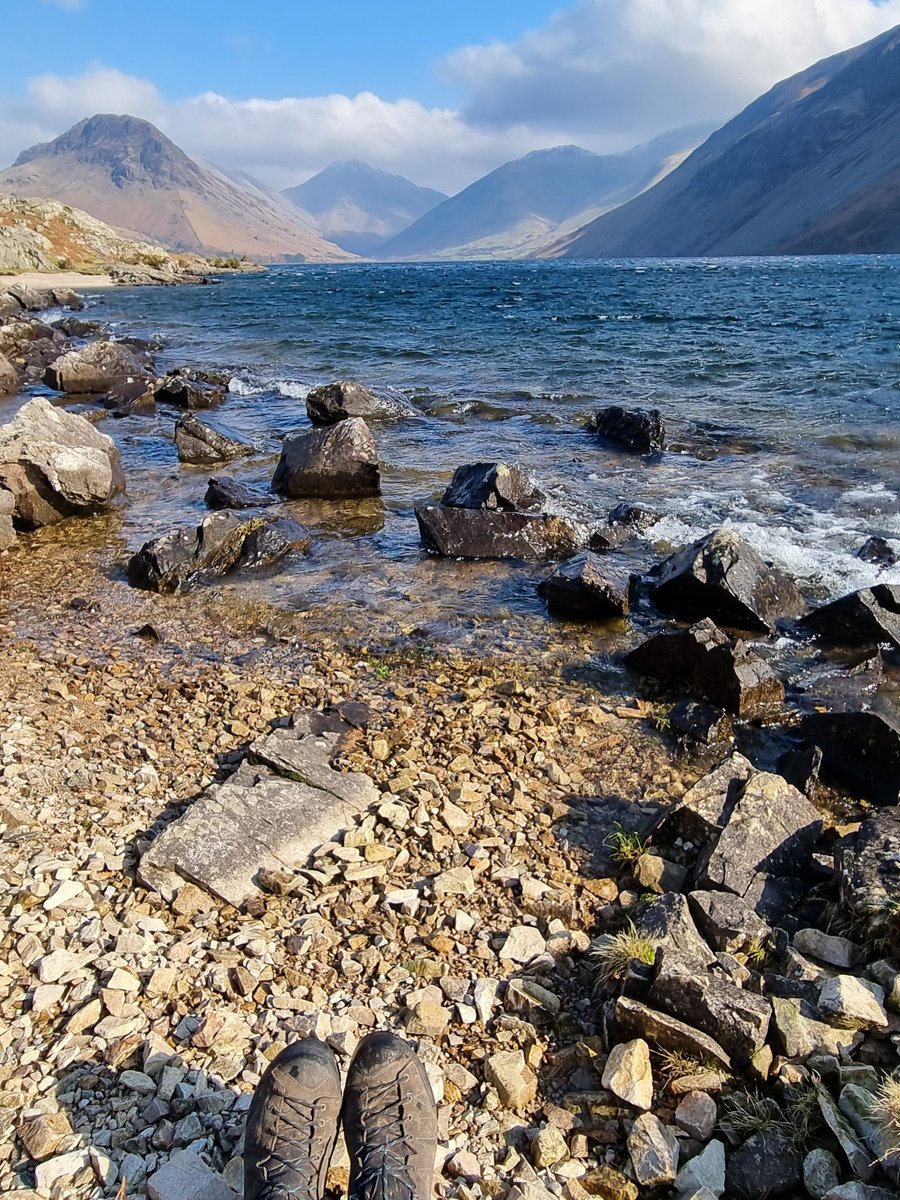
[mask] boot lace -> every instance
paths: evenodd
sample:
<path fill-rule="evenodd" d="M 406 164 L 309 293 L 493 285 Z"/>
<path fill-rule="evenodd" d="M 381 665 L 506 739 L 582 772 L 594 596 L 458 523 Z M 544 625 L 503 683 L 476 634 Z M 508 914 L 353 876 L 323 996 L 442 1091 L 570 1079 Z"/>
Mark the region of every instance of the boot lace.
<path fill-rule="evenodd" d="M 277 1106 L 273 1106 L 274 1118 L 269 1138 L 273 1145 L 266 1158 L 258 1162 L 258 1168 L 265 1182 L 257 1200 L 318 1200 L 318 1177 L 325 1148 L 315 1104 L 280 1094 Z"/>
<path fill-rule="evenodd" d="M 413 1152 L 406 1129 L 406 1114 L 399 1080 L 366 1089 L 360 1108 L 360 1119 L 363 1142 L 360 1158 L 363 1167 L 355 1182 L 352 1200 L 415 1200 L 413 1186 L 408 1174 L 408 1164 Z"/>

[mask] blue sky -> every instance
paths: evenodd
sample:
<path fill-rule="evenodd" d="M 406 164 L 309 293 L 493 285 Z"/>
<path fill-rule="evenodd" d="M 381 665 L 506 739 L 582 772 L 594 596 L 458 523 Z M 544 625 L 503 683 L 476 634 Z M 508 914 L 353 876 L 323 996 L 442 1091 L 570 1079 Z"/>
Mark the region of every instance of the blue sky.
<path fill-rule="evenodd" d="M 674 128 L 721 124 L 781 79 L 900 23 L 900 0 L 449 0 L 329 0 L 5 0 L 3 18 L 4 43 L 15 48 L 0 72 L 0 167 L 34 142 L 47 141 L 94 112 L 125 112 L 148 119 L 195 157 L 248 172 L 276 187 L 295 185 L 335 160 L 357 158 L 451 193 L 504 162 L 543 147 L 573 143 L 601 153 L 622 151 Z"/>

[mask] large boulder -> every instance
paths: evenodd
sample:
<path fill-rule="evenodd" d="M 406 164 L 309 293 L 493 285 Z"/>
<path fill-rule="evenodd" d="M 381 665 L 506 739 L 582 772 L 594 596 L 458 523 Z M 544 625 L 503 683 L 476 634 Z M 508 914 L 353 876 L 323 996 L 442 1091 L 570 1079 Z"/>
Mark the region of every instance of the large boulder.
<path fill-rule="evenodd" d="M 100 432 L 83 417 L 55 407 L 42 397 L 26 402 L 10 422 L 0 427 L 0 486 L 14 496 L 14 521 L 18 528 L 29 529 L 59 521 L 70 516 L 87 516 L 107 510 L 125 487 L 119 453 L 110 437 Z"/>
<path fill-rule="evenodd" d="M 749 650 L 741 640 L 731 641 L 710 619 L 706 618 L 688 629 L 662 633 L 651 637 L 627 655 L 625 661 L 632 669 L 698 696 L 707 698 L 714 704 L 742 718 L 751 719 L 770 715 L 784 700 L 784 687 L 767 663 Z"/>
<path fill-rule="evenodd" d="M 12 394 L 18 391 L 20 382 L 19 374 L 13 365 L 6 356 L 0 353 L 0 395 Z"/>
<path fill-rule="evenodd" d="M 133 586 L 162 593 L 182 593 L 202 579 L 223 575 L 245 566 L 252 569 L 271 564 L 295 549 L 304 553 L 310 548 L 307 530 L 292 521 L 284 520 L 271 523 L 272 528 L 266 529 L 268 522 L 259 519 L 243 521 L 229 512 L 217 512 L 205 517 L 198 527 L 176 531 L 148 541 L 128 562 L 127 575 Z"/>
<path fill-rule="evenodd" d="M 70 394 L 105 394 L 119 382 L 145 380 L 149 383 L 149 373 L 130 348 L 112 341 L 96 341 L 80 349 L 71 350 L 58 357 L 44 372 L 44 381 L 48 387 Z"/>
<path fill-rule="evenodd" d="M 767 565 L 752 546 L 732 530 L 720 528 L 689 546 L 679 550 L 660 564 L 649 596 L 659 608 L 688 620 L 708 617 L 724 626 L 771 633 L 778 618 L 802 616 L 807 606 L 792 580 L 784 573 Z"/>
<path fill-rule="evenodd" d="M 558 616 L 589 620 L 606 620 L 621 617 L 629 611 L 630 573 L 626 567 L 619 566 L 589 550 L 585 550 L 562 564 L 546 579 L 539 584 L 538 591 L 545 599 L 551 612 Z"/>
<path fill-rule="evenodd" d="M 311 390 L 306 399 L 307 414 L 315 426 L 329 426 L 350 418 L 357 417 L 378 420 L 393 420 L 421 416 L 419 410 L 403 396 L 395 393 L 379 395 L 360 384 L 348 381 L 337 381 Z"/>
<path fill-rule="evenodd" d="M 589 427 L 603 439 L 634 454 L 649 454 L 661 451 L 665 445 L 665 430 L 659 410 L 625 409 L 619 406 L 610 406 L 598 411 Z"/>
<path fill-rule="evenodd" d="M 273 490 L 292 498 L 313 498 L 336 499 L 374 496 L 380 493 L 380 471 L 376 444 L 366 423 L 360 418 L 349 418 L 333 426 L 287 437 L 283 444 L 281 456 L 272 481 Z"/>
<path fill-rule="evenodd" d="M 183 463 L 205 465 L 226 461 L 255 452 L 253 447 L 233 436 L 226 434 L 199 420 L 192 412 L 188 412 L 176 422 L 174 438 L 179 460 Z"/>
<path fill-rule="evenodd" d="M 49 363 L 53 363 L 67 348 L 67 339 L 60 331 L 38 320 L 15 320 L 0 326 L 0 351 L 21 374 L 29 381 L 40 377 Z"/>
<path fill-rule="evenodd" d="M 551 515 L 462 508 L 437 505 L 418 507 L 415 511 L 423 546 L 426 550 L 446 557 L 480 559 L 516 559 L 539 561 L 567 558 L 575 554 L 579 547 L 580 538 L 576 530 L 563 518 Z"/>
<path fill-rule="evenodd" d="M 518 467 L 494 462 L 461 465 L 455 471 L 453 477 L 442 498 L 442 504 L 455 507 L 504 511 L 529 511 L 539 509 L 545 498 L 542 492 L 536 488 L 526 473 Z"/>
<path fill-rule="evenodd" d="M 271 494 L 241 483 L 229 477 L 213 477 L 209 481 L 205 495 L 205 504 L 211 509 L 241 509 L 270 506 L 275 500 Z"/>
<path fill-rule="evenodd" d="M 855 913 L 867 917 L 879 917 L 896 909 L 900 901 L 900 807 L 895 805 L 881 810 L 866 818 L 861 824 L 857 833 L 841 839 L 836 846 L 835 857 L 842 899 Z"/>
<path fill-rule="evenodd" d="M 31 312 L 38 312 L 55 307 L 82 310 L 85 306 L 84 301 L 71 289 L 63 287 L 33 288 L 19 280 L 8 285 L 6 292 L 18 301 L 22 309 Z"/>
<path fill-rule="evenodd" d="M 886 712 L 864 711 L 817 712 L 806 715 L 800 725 L 800 734 L 808 742 L 819 747 L 822 752 L 822 775 L 879 804 L 894 805 L 900 800 L 900 722 Z"/>
<path fill-rule="evenodd" d="M 226 398 L 228 387 L 228 377 L 212 372 L 184 368 L 171 371 L 165 376 L 157 380 L 153 388 L 153 394 L 157 402 L 170 405 L 187 410 L 203 410 L 218 406 Z"/>
<path fill-rule="evenodd" d="M 802 623 L 826 643 L 846 645 L 870 645 L 885 644 L 900 650 L 900 585 L 881 584 L 849 594 L 816 609 L 803 618 Z"/>

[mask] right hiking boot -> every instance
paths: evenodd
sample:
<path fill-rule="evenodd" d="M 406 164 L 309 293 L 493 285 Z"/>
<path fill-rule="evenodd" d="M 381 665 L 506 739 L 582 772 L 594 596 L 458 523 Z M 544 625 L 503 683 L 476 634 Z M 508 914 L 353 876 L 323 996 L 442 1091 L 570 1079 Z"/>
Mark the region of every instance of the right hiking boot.
<path fill-rule="evenodd" d="M 393 1034 L 381 1032 L 366 1036 L 360 1043 L 350 1067 L 345 1088 L 342 1123 L 351 1166 L 348 1193 L 349 1200 L 431 1200 L 437 1142 L 437 1112 L 432 1089 L 426 1071 L 410 1045 Z"/>
<path fill-rule="evenodd" d="M 244 1155 L 244 1200 L 322 1200 L 327 1172 L 337 1136 L 341 1102 L 340 1074 L 331 1049 L 316 1038 L 308 1038 L 290 1045 L 275 1058 L 266 1070 L 255 1092 L 247 1118 Z"/>

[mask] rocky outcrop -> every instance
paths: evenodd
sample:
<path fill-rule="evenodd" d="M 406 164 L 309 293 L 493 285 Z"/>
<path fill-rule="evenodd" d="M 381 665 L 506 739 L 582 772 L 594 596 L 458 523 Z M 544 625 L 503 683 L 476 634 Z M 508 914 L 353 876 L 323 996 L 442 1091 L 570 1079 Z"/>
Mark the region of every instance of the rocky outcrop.
<path fill-rule="evenodd" d="M 129 348 L 112 341 L 96 341 L 82 348 L 69 351 L 57 358 L 44 372 L 44 381 L 49 388 L 68 393 L 83 394 L 87 393 L 106 394 L 119 383 L 144 382 L 149 385 L 150 373 Z"/>
<path fill-rule="evenodd" d="M 3 354 L 26 382 L 39 378 L 47 366 L 60 356 L 66 349 L 67 340 L 60 331 L 36 319 L 15 320 L 0 325 L 0 354 Z"/>
<path fill-rule="evenodd" d="M 241 441 L 235 436 L 230 436 L 201 421 L 192 413 L 188 413 L 176 422 L 174 439 L 179 461 L 189 464 L 204 465 L 227 461 L 254 453 L 253 447 Z"/>
<path fill-rule="evenodd" d="M 222 403 L 227 394 L 227 378 L 213 373 L 183 368 L 172 371 L 157 381 L 152 390 L 154 398 L 157 402 L 192 411 L 212 408 Z"/>
<path fill-rule="evenodd" d="M 808 742 L 822 750 L 822 775 L 879 804 L 894 805 L 900 798 L 900 723 L 886 712 L 864 711 L 814 712 L 804 717 L 800 725 L 800 734 Z"/>
<path fill-rule="evenodd" d="M 601 439 L 633 454 L 645 455 L 660 452 L 665 446 L 665 429 L 659 410 L 630 410 L 617 406 L 611 406 L 597 411 L 589 426 Z"/>
<path fill-rule="evenodd" d="M 421 416 L 420 411 L 403 396 L 395 393 L 379 395 L 360 384 L 348 381 L 338 381 L 311 390 L 306 399 L 307 414 L 314 426 L 329 426 L 352 417 L 389 421 Z"/>
<path fill-rule="evenodd" d="M 187 590 L 203 579 L 224 575 L 243 566 L 254 568 L 271 564 L 294 550 L 305 552 L 309 549 L 309 536 L 304 528 L 291 521 L 280 520 L 274 523 L 261 520 L 242 521 L 229 512 L 218 512 L 205 517 L 197 528 L 176 531 L 147 542 L 128 562 L 127 575 L 133 586 L 156 592 L 177 593 Z"/>
<path fill-rule="evenodd" d="M 769 633 L 773 632 L 777 619 L 800 617 L 806 610 L 806 605 L 792 580 L 782 572 L 767 565 L 751 545 L 732 530 L 722 528 L 678 551 L 659 565 L 650 594 L 652 601 L 661 609 L 689 620 L 707 616 L 723 626 Z"/>
<path fill-rule="evenodd" d="M 784 687 L 767 663 L 749 650 L 741 640 L 732 641 L 707 618 L 688 629 L 659 634 L 650 638 L 626 656 L 626 664 L 634 670 L 701 697 L 737 716 L 748 719 L 770 715 L 784 701 Z"/>
<path fill-rule="evenodd" d="M 423 547 L 428 551 L 447 557 L 481 559 L 519 559 L 531 561 L 542 561 L 571 557 L 579 548 L 580 538 L 576 530 L 563 518 L 549 515 L 459 508 L 439 505 L 418 507 L 415 511 Z"/>
<path fill-rule="evenodd" d="M 40 397 L 27 402 L 6 425 L 0 427 L 0 486 L 14 497 L 13 517 L 18 529 L 29 529 L 53 523 L 71 516 L 87 516 L 108 510 L 125 488 L 119 453 L 111 439 L 82 417 L 55 407 Z"/>
<path fill-rule="evenodd" d="M 474 463 L 458 467 L 440 502 L 446 506 L 497 511 L 530 511 L 539 509 L 545 497 L 521 468 L 500 463 Z"/>
<path fill-rule="evenodd" d="M 841 645 L 887 645 L 900 650 L 900 585 L 881 584 L 870 588 L 851 593 L 814 610 L 803 618 L 801 623 L 814 632 L 823 642 Z"/>
<path fill-rule="evenodd" d="M 284 441 L 281 456 L 272 482 L 273 490 L 292 498 L 311 498 L 338 499 L 374 496 L 380 494 L 380 472 L 377 449 L 370 430 L 362 418 L 349 418 L 329 428 L 288 436 Z"/>
<path fill-rule="evenodd" d="M 546 600 L 550 611 L 556 615 L 584 620 L 608 620 L 623 616 L 629 611 L 630 573 L 626 567 L 616 565 L 592 551 L 586 550 L 563 563 L 546 579 L 539 584 L 538 591 Z"/>

